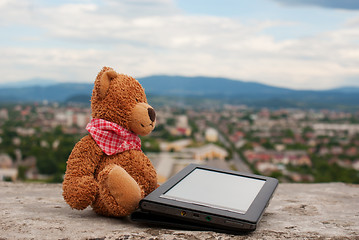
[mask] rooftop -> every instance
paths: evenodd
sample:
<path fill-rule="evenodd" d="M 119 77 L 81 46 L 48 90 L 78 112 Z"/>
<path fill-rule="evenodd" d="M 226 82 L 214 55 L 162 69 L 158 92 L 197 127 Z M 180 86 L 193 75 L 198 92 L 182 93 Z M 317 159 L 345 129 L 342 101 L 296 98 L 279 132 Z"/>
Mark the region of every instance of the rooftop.
<path fill-rule="evenodd" d="M 315 239 L 324 238 L 347 239 L 359 239 L 359 185 L 351 185 L 340 183 L 314 184 L 280 184 L 256 231 L 249 234 L 237 236 L 213 232 L 191 231 L 157 228 L 132 223 L 127 219 L 109 218 L 96 215 L 90 208 L 81 211 L 73 210 L 63 201 L 61 185 L 57 184 L 40 184 L 0 182 L 0 239 L 130 239 L 259 239 L 279 239 L 283 238 L 296 239 Z"/>

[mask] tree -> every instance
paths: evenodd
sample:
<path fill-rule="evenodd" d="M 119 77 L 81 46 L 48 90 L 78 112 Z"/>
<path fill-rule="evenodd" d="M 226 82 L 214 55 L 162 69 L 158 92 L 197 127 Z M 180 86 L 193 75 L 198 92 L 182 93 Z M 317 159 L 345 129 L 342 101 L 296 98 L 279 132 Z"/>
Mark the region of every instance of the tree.
<path fill-rule="evenodd" d="M 175 126 L 176 122 L 176 119 L 174 118 L 169 118 L 166 120 L 166 124 L 169 126 Z"/>
<path fill-rule="evenodd" d="M 290 129 L 285 129 L 283 132 L 284 136 L 286 137 L 293 138 L 294 136 L 294 134 L 292 130 Z"/>

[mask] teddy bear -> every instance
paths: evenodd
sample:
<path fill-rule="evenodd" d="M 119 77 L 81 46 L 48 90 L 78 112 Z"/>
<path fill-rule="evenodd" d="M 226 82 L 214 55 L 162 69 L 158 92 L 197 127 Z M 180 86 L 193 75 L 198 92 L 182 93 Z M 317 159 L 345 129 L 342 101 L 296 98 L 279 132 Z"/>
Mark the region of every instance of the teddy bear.
<path fill-rule="evenodd" d="M 139 82 L 133 77 L 118 73 L 108 67 L 103 67 L 96 77 L 91 99 L 92 120 L 86 127 L 89 134 L 82 138 L 74 147 L 68 159 L 63 184 L 63 196 L 66 202 L 74 209 L 82 210 L 90 206 L 98 214 L 106 216 L 122 217 L 131 214 L 137 207 L 141 199 L 157 188 L 157 174 L 150 160 L 141 150 L 141 141 L 138 135 L 147 135 L 154 129 L 156 121 L 156 112 L 148 103 L 144 90 Z"/>

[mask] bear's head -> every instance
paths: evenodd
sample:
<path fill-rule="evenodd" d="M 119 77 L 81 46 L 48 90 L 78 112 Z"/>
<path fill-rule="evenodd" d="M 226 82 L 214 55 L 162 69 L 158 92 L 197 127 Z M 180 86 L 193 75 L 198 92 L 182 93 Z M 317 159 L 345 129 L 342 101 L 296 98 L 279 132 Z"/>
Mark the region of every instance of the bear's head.
<path fill-rule="evenodd" d="M 104 67 L 97 76 L 95 82 L 91 100 L 92 117 L 106 120 L 117 124 L 135 133 L 143 136 L 149 134 L 154 129 L 156 121 L 156 115 L 154 109 L 147 103 L 147 99 L 144 90 L 139 82 L 135 79 L 129 76 L 123 74 L 119 74 L 109 67 Z"/>

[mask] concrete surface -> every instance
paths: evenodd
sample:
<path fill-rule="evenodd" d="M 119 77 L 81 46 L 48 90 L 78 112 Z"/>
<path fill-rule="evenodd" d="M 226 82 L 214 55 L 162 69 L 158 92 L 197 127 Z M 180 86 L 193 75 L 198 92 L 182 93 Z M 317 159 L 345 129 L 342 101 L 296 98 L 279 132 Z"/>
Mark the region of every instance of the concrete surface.
<path fill-rule="evenodd" d="M 9 183 L 0 182 L 0 239 L 123 239 L 188 239 L 192 240 L 201 239 L 322 239 L 359 239 L 359 185 L 348 185 L 340 183 L 320 184 L 280 184 L 257 230 L 247 235 L 231 235 L 213 232 L 191 231 L 155 228 L 135 224 L 126 219 L 109 218 L 98 216 L 89 208 L 83 211 L 72 210 L 64 201 L 61 194 L 61 185 L 41 184 Z"/>

